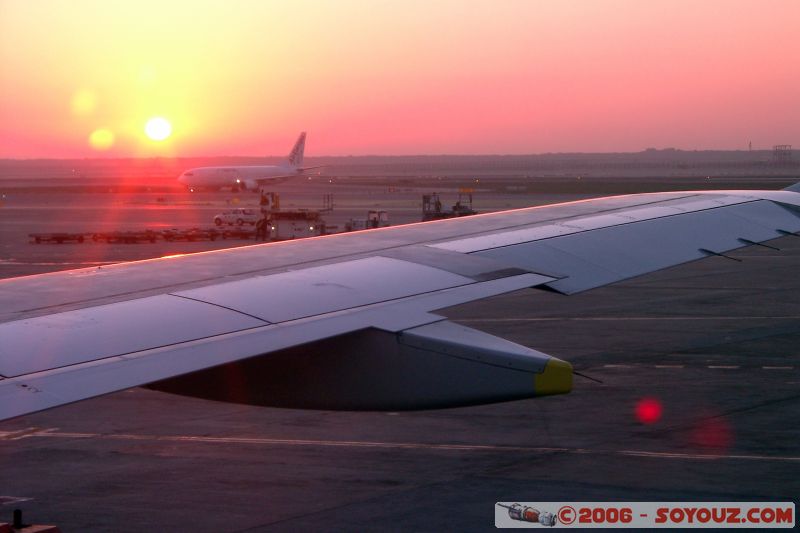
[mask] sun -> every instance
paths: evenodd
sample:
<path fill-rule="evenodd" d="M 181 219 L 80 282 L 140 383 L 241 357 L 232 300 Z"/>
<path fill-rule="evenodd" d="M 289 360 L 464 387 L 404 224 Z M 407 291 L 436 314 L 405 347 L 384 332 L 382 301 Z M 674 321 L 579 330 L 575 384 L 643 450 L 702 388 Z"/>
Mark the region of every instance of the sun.
<path fill-rule="evenodd" d="M 147 121 L 145 128 L 145 132 L 148 137 L 153 140 L 158 141 L 164 140 L 170 136 L 172 132 L 172 126 L 164 117 L 153 117 Z"/>

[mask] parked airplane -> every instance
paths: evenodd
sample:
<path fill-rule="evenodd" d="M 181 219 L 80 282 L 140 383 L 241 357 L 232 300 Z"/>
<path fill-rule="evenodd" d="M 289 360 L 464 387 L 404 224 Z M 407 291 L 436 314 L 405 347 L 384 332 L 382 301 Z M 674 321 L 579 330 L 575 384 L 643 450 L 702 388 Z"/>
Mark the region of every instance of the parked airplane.
<path fill-rule="evenodd" d="M 616 196 L 284 242 L 0 280 L 0 420 L 136 386 L 237 403 L 319 409 L 424 409 L 512 400 L 568 392 L 573 384 L 571 364 L 530 348 L 449 321 L 435 311 L 451 306 L 532 287 L 569 295 L 705 257 L 726 255 L 729 251 L 800 232 L 800 187 L 799 183 L 785 190 L 687 191 Z"/>
<path fill-rule="evenodd" d="M 245 190 L 257 191 L 266 183 L 300 175 L 306 171 L 317 167 L 302 167 L 306 136 L 306 132 L 301 132 L 285 163 L 281 165 L 265 165 L 200 167 L 190 169 L 184 172 L 178 177 L 178 181 L 185 185 L 192 191 L 203 189 L 219 189 L 225 187 L 229 187 L 235 190 Z"/>

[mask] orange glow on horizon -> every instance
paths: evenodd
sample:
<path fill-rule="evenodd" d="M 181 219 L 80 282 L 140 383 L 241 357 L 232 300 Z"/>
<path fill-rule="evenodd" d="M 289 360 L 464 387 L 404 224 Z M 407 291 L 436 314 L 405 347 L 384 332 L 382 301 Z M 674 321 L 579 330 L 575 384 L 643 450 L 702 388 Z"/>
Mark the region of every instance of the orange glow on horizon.
<path fill-rule="evenodd" d="M 113 133 L 113 142 L 101 151 L 103 156 L 283 155 L 299 131 L 309 130 L 308 149 L 311 155 L 450 153 L 531 153 L 585 151 L 636 151 L 651 147 L 714 149 L 768 149 L 775 144 L 800 145 L 799 71 L 790 61 L 800 49 L 796 35 L 800 1 L 778 0 L 766 4 L 737 0 L 596 0 L 507 0 L 374 2 L 370 0 L 225 2 L 196 0 L 188 18 L 186 3 L 155 0 L 53 0 L 46 2 L 3 0 L 0 9 L 0 157 L 97 157 L 99 148 L 85 140 L 101 127 Z M 142 130 L 152 117 L 165 117 L 172 125 L 171 134 L 159 141 Z"/>

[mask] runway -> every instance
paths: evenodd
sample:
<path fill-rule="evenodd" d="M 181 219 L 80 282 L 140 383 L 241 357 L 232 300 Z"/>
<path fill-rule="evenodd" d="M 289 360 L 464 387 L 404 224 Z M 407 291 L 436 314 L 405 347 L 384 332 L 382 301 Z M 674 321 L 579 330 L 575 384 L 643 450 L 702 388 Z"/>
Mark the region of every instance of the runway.
<path fill-rule="evenodd" d="M 453 320 L 570 361 L 578 371 L 602 383 L 577 377 L 572 394 L 476 407 L 418 412 L 362 413 L 288 410 L 218 403 L 135 389 L 0 423 L 0 519 L 10 520 L 12 508 L 23 508 L 27 521 L 58 524 L 64 531 L 244 531 L 350 530 L 483 531 L 494 528 L 494 504 L 498 501 L 794 501 L 800 493 L 800 247 L 800 238 L 787 237 L 770 242 L 780 250 L 753 247 L 730 254 L 742 262 L 715 257 L 569 297 L 538 290 L 525 290 L 443 311 Z M 83 263 L 142 258 L 184 249 L 165 245 L 33 245 L 15 238 L 4 239 L 0 275 L 9 276 L 79 266 Z M 655 401 L 663 409 L 655 421 L 636 418 L 641 401 Z M 416 194 L 392 205 L 407 218 L 416 212 Z M 167 223 L 156 210 L 131 210 L 149 221 Z M 81 225 L 63 211 L 54 210 L 63 225 Z M 203 219 L 216 205 L 180 215 Z M 7 238 L 10 211 L 0 210 Z M 181 243 L 187 250 L 200 248 L 204 243 Z"/>

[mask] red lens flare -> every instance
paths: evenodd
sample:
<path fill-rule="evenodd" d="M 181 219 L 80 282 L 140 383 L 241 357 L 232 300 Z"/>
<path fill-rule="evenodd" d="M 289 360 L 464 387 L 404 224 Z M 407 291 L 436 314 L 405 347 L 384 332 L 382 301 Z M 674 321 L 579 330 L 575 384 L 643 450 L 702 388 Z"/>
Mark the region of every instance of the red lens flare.
<path fill-rule="evenodd" d="M 663 411 L 663 407 L 661 403 L 658 399 L 645 397 L 638 401 L 635 407 L 635 416 L 640 423 L 647 424 L 652 424 L 656 422 L 661 418 Z"/>
<path fill-rule="evenodd" d="M 720 450 L 726 450 L 730 448 L 733 443 L 734 437 L 732 426 L 726 420 L 719 418 L 711 418 L 699 422 L 694 428 L 690 437 L 693 444 L 705 448 Z"/>

